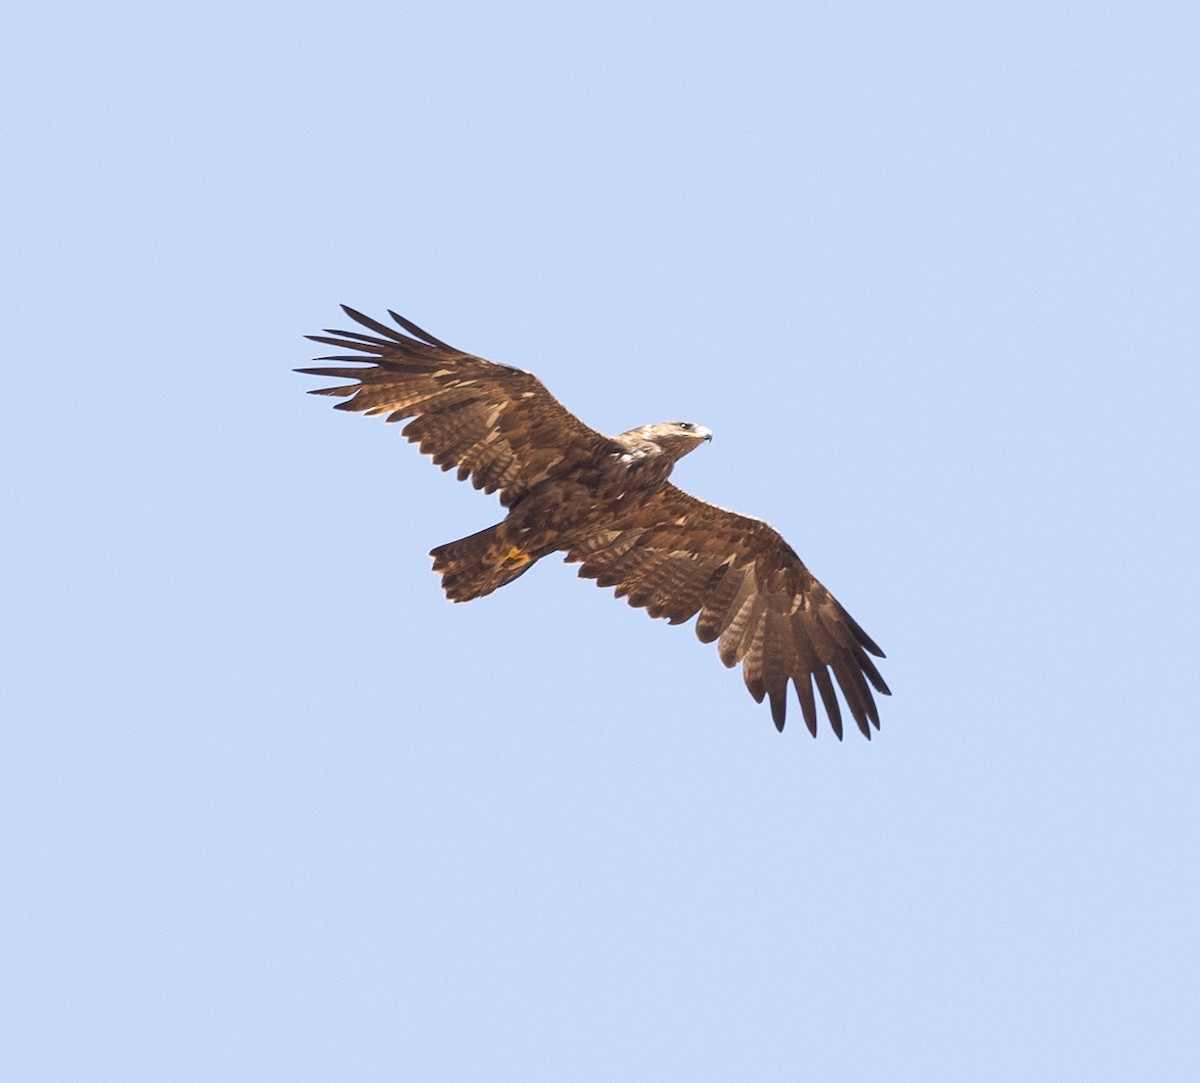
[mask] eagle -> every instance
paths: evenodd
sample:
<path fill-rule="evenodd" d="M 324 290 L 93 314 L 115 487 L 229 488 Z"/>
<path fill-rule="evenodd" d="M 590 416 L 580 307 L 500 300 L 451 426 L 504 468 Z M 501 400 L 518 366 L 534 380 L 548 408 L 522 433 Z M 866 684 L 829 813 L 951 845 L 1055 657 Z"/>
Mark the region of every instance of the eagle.
<path fill-rule="evenodd" d="M 598 433 L 561 405 L 534 374 L 454 349 L 389 309 L 396 329 L 343 305 L 345 314 L 370 333 L 332 329 L 305 337 L 343 352 L 314 359 L 338 365 L 296 369 L 299 373 L 342 381 L 309 393 L 342 398 L 335 408 L 408 421 L 401 433 L 444 470 L 499 498 L 508 515 L 499 523 L 430 551 L 446 595 L 455 603 L 483 597 L 523 575 L 540 559 L 558 551 L 586 577 L 656 617 L 677 625 L 697 616 L 696 634 L 703 643 L 718 641 L 718 657 L 729 668 L 741 662 L 746 686 L 757 703 L 768 697 L 774 725 L 784 731 L 789 682 L 794 685 L 806 727 L 815 738 L 818 719 L 814 685 L 836 738 L 843 737 L 842 714 L 834 679 L 859 730 L 869 739 L 880 718 L 872 692 L 891 695 L 871 656 L 885 655 L 769 523 L 696 499 L 668 481 L 677 461 L 711 439 L 711 430 L 688 420 L 644 425 L 611 437 Z"/>

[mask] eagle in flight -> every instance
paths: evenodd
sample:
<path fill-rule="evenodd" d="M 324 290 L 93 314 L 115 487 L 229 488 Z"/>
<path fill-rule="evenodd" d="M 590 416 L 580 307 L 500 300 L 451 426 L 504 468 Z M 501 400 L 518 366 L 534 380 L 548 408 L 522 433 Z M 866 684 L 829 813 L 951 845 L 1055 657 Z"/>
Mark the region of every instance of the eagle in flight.
<path fill-rule="evenodd" d="M 677 625 L 699 614 L 695 631 L 702 642 L 718 641 L 718 656 L 728 668 L 742 662 L 745 683 L 757 703 L 769 696 L 775 726 L 784 730 L 789 682 L 793 682 L 808 731 L 817 735 L 815 687 L 836 737 L 842 739 L 842 714 L 831 673 L 859 730 L 869 739 L 880 720 L 871 689 L 891 694 L 870 656 L 884 653 L 808 569 L 780 534 L 767 523 L 696 499 L 667 481 L 676 462 L 711 438 L 710 430 L 686 420 L 647 425 L 610 437 L 593 430 L 561 405 L 533 374 L 453 349 L 394 312 L 389 313 L 403 333 L 343 305 L 344 313 L 374 334 L 330 329 L 309 339 L 349 352 L 316 359 L 340 365 L 295 370 L 344 382 L 309 392 L 342 398 L 335 408 L 410 422 L 401 431 L 438 465 L 488 493 L 497 492 L 508 514 L 499 524 L 431 550 L 447 596 L 456 603 L 482 597 L 522 575 L 538 560 L 560 550 L 579 572 L 656 617 Z"/>

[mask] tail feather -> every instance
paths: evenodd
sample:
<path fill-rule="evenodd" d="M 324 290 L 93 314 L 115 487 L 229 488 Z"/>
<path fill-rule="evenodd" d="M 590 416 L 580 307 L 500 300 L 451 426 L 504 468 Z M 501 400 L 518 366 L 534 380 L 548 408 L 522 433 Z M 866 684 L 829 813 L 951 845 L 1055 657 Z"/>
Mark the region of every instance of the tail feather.
<path fill-rule="evenodd" d="M 522 575 L 537 559 L 524 550 L 505 528 L 507 523 L 502 522 L 468 537 L 439 546 L 431 551 L 434 571 L 442 574 L 442 586 L 448 598 L 456 603 L 485 596 Z"/>

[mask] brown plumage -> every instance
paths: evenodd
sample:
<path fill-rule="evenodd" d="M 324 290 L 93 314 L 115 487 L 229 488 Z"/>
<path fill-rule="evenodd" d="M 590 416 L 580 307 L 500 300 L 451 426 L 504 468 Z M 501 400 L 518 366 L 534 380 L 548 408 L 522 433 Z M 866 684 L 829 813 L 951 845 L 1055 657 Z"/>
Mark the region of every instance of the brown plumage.
<path fill-rule="evenodd" d="M 675 625 L 699 615 L 695 631 L 703 642 L 718 641 L 718 656 L 727 667 L 742 663 L 745 683 L 757 702 L 769 697 L 775 726 L 784 729 L 788 682 L 794 683 L 807 727 L 815 737 L 818 724 L 814 684 L 836 736 L 842 738 L 842 716 L 831 672 L 860 731 L 869 738 L 880 722 L 871 689 L 891 694 L 869 655 L 884 657 L 881 650 L 809 571 L 785 540 L 767 523 L 702 502 L 667 481 L 675 462 L 712 437 L 708 430 L 689 422 L 659 423 L 609 437 L 592 430 L 559 404 L 533 374 L 454 350 L 393 312 L 389 313 L 405 334 L 344 306 L 345 313 L 375 334 L 334 330 L 311 340 L 354 352 L 317 359 L 361 366 L 305 368 L 298 372 L 349 381 L 310 392 L 344 398 L 335 408 L 409 421 L 402 433 L 441 466 L 486 492 L 497 492 L 508 516 L 493 527 L 431 551 L 448 597 L 457 602 L 484 596 L 521 575 L 540 558 L 561 550 L 567 562 L 582 564 L 578 573 Z"/>

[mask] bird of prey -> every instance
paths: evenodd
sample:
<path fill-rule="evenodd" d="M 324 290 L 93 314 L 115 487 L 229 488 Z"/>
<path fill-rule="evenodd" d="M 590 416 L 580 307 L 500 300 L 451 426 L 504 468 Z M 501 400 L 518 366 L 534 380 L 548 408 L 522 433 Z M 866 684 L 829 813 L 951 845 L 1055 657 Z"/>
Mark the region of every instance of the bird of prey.
<path fill-rule="evenodd" d="M 712 432 L 695 422 L 677 421 L 645 425 L 614 436 L 602 436 L 561 405 L 532 373 L 455 350 L 392 311 L 398 330 L 343 305 L 346 314 L 369 332 L 332 330 L 308 338 L 346 352 L 315 359 L 338 364 L 295 371 L 342 382 L 309 392 L 342 398 L 335 408 L 410 422 L 401 431 L 438 465 L 486 492 L 496 492 L 508 515 L 494 526 L 431 550 L 446 595 L 456 603 L 482 597 L 523 575 L 537 560 L 559 551 L 588 579 L 675 625 L 700 614 L 695 629 L 701 642 L 718 641 L 718 657 L 728 668 L 742 662 L 745 685 L 758 703 L 768 696 L 776 729 L 784 730 L 789 682 L 794 684 L 807 729 L 817 735 L 815 688 L 836 737 L 842 738 L 842 714 L 831 673 L 859 730 L 868 738 L 880 722 L 872 691 L 891 694 L 870 656 L 884 653 L 808 569 L 780 534 L 767 523 L 697 499 L 667 481 L 676 462 L 708 440 Z"/>

